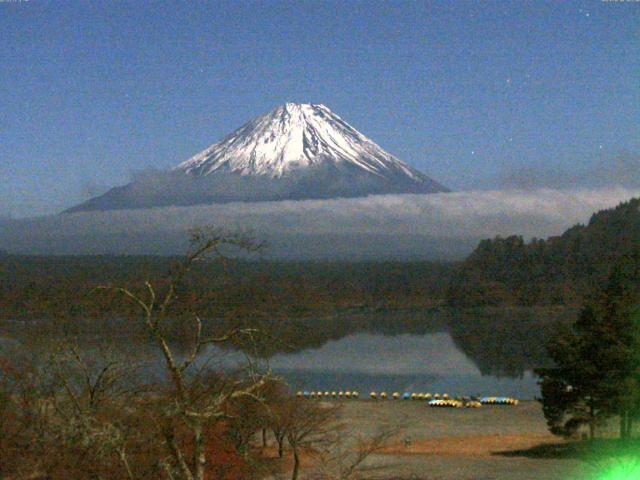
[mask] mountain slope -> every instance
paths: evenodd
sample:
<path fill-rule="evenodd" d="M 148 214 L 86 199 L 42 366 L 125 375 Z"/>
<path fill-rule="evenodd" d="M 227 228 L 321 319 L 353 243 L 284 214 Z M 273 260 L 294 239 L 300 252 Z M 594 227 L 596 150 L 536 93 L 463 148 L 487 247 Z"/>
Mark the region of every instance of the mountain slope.
<path fill-rule="evenodd" d="M 373 194 L 446 192 L 446 188 L 386 152 L 323 105 L 298 104 L 288 103 L 249 122 L 226 137 L 168 172 L 158 172 L 148 175 L 122 187 L 115 188 L 68 211 L 113 209 L 192 204 L 315 198 L 355 197 Z"/>
<path fill-rule="evenodd" d="M 522 305 L 559 304 L 580 305 L 585 297 L 606 281 L 610 269 L 621 256 L 630 255 L 640 249 L 640 198 L 634 198 L 612 209 L 603 210 L 594 214 L 587 225 L 576 225 L 560 236 L 542 240 L 533 239 L 528 245 L 521 236 L 483 240 L 476 249 L 462 264 L 454 278 L 448 295 L 450 303 L 460 306 L 511 304 Z"/>
<path fill-rule="evenodd" d="M 349 165 L 375 175 L 383 176 L 393 173 L 402 173 L 416 181 L 424 181 L 426 177 L 390 155 L 373 142 L 349 125 L 323 105 L 316 105 L 287 103 L 243 126 L 224 139 L 175 168 L 196 175 L 206 175 L 223 171 L 238 173 L 242 175 L 267 175 L 273 177 L 282 177 L 297 171 L 327 163 L 337 168 Z"/>

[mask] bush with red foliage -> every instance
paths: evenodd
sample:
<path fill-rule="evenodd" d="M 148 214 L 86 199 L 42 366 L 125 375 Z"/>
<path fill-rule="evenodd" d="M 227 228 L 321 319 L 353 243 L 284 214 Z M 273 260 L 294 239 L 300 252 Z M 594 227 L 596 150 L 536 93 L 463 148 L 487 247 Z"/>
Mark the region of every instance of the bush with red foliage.
<path fill-rule="evenodd" d="M 221 423 L 210 428 L 207 432 L 207 448 L 206 446 L 208 465 L 208 470 L 206 476 L 207 480 L 238 480 L 248 478 L 251 469 L 245 460 L 238 453 L 228 435 L 228 424 Z"/>

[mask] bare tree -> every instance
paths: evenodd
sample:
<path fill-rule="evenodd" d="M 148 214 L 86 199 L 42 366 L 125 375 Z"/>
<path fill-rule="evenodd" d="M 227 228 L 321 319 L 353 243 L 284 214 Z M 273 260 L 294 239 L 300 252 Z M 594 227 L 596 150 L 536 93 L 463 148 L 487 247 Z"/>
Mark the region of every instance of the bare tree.
<path fill-rule="evenodd" d="M 337 413 L 337 407 L 306 401 L 295 397 L 291 397 L 283 402 L 282 413 L 285 420 L 284 427 L 286 434 L 287 441 L 291 448 L 293 457 L 293 467 L 290 480 L 297 480 L 301 464 L 301 454 L 305 452 L 312 453 L 313 448 L 323 446 L 329 439 L 329 433 L 334 426 Z"/>
<path fill-rule="evenodd" d="M 265 401 L 265 427 L 272 432 L 277 445 L 278 457 L 283 459 L 284 455 L 284 448 L 289 420 L 288 416 L 291 408 L 289 402 L 293 394 L 285 384 L 278 382 L 271 382 L 264 391 Z M 263 447 L 266 443 L 266 439 L 263 438 Z"/>
<path fill-rule="evenodd" d="M 16 349 L 12 349 L 5 346 L 6 351 L 0 356 L 0 478 L 14 475 L 18 476 L 23 472 L 30 472 L 37 468 L 33 459 L 37 454 L 43 452 L 43 433 L 46 429 L 44 425 L 45 420 L 43 402 L 38 399 L 40 392 L 31 363 Z"/>
<path fill-rule="evenodd" d="M 165 393 L 167 401 L 159 402 L 159 421 L 160 430 L 168 456 L 161 462 L 168 477 L 177 480 L 204 480 L 207 464 L 205 435 L 207 428 L 228 416 L 228 403 L 238 398 L 251 397 L 260 402 L 258 393 L 267 380 L 267 376 L 257 374 L 251 359 L 247 357 L 247 369 L 242 378 L 226 378 L 212 384 L 211 378 L 200 374 L 197 361 L 207 354 L 207 346 L 224 344 L 242 337 L 250 338 L 257 333 L 255 329 L 239 327 L 232 328 L 218 335 L 204 333 L 203 322 L 197 314 L 193 314 L 193 338 L 186 354 L 180 356 L 172 345 L 172 339 L 167 326 L 182 283 L 194 265 L 211 255 L 223 260 L 223 249 L 231 247 L 247 252 L 257 252 L 263 247 L 260 243 L 245 235 L 222 233 L 210 227 L 192 232 L 191 248 L 185 258 L 170 275 L 165 285 L 157 285 L 148 280 L 144 282 L 144 293 L 138 293 L 126 287 L 104 286 L 99 288 L 120 294 L 139 307 L 141 321 L 161 354 L 163 368 L 170 380 L 172 388 Z"/>
<path fill-rule="evenodd" d="M 249 449 L 251 440 L 257 433 L 261 431 L 266 424 L 267 420 L 266 413 L 266 407 L 262 401 L 257 401 L 252 397 L 244 397 L 237 399 L 230 404 L 228 411 L 228 434 L 231 438 L 237 451 L 241 453 L 246 459 Z M 259 391 L 258 395 L 262 398 L 262 393 Z"/>
<path fill-rule="evenodd" d="M 402 432 L 402 428 L 397 426 L 384 426 L 371 436 L 355 435 L 345 429 L 343 424 L 333 430 L 329 443 L 329 448 L 319 452 L 315 466 L 315 474 L 311 477 L 318 480 L 357 480 L 366 478 L 362 476 L 380 468 L 366 465 L 367 459 L 387 446 L 388 442 L 394 438 Z"/>
<path fill-rule="evenodd" d="M 102 459 L 107 458 L 106 463 L 115 463 L 109 458 L 115 456 L 115 462 L 121 464 L 125 476 L 130 480 L 136 478 L 129 460 L 128 447 L 134 435 L 138 435 L 137 429 L 134 428 L 128 414 L 135 415 L 132 407 L 139 392 L 133 379 L 137 368 L 130 358 L 126 359 L 110 348 L 100 347 L 83 351 L 77 343 L 60 342 L 54 349 L 48 361 L 49 374 L 54 383 L 54 390 L 50 398 L 52 411 L 49 417 L 57 419 L 50 430 L 58 436 L 56 443 L 62 447 L 67 445 L 82 449 L 83 459 L 94 467 L 98 467 L 103 463 Z"/>

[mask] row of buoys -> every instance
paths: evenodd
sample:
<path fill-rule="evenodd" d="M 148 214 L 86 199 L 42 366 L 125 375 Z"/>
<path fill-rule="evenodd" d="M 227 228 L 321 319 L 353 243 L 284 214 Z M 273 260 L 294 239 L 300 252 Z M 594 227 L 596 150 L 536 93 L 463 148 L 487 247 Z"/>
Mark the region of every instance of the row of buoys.
<path fill-rule="evenodd" d="M 355 391 L 299 391 L 295 394 L 299 398 L 313 398 L 311 399 L 319 398 L 330 398 L 339 399 L 343 398 L 348 399 L 355 399 L 359 398 L 359 392 Z"/>
<path fill-rule="evenodd" d="M 471 400 L 468 401 L 459 399 L 442 399 L 438 400 L 432 400 L 427 403 L 431 407 L 465 408 L 478 408 L 482 406 L 482 405 L 479 401 Z"/>
<path fill-rule="evenodd" d="M 518 405 L 519 401 L 511 397 L 483 397 L 479 400 L 482 405 Z"/>
<path fill-rule="evenodd" d="M 386 400 L 390 398 L 394 400 L 424 400 L 428 401 L 429 406 L 438 407 L 460 407 L 477 408 L 483 405 L 518 405 L 519 401 L 511 397 L 457 397 L 451 400 L 447 393 L 441 394 L 437 393 L 433 394 L 429 393 L 403 392 L 405 393 L 393 392 L 390 396 L 384 391 L 380 392 L 372 391 L 369 396 L 372 400 Z M 359 399 L 359 392 L 346 390 L 348 391 L 297 391 L 296 396 L 300 398 L 304 398 L 319 399 L 323 398 L 332 399 Z"/>
<path fill-rule="evenodd" d="M 296 396 L 300 398 L 359 398 L 359 393 L 356 391 L 297 391 Z M 397 400 L 401 398 L 405 400 L 414 400 L 449 399 L 449 395 L 445 393 L 441 395 L 437 393 L 433 395 L 430 393 L 413 393 L 405 392 L 401 394 L 398 392 L 394 392 L 390 395 L 392 399 Z M 373 391 L 369 394 L 371 399 L 386 399 L 390 396 L 384 391 L 380 393 Z"/>
<path fill-rule="evenodd" d="M 427 403 L 431 407 L 442 407 L 457 408 L 461 408 L 464 406 L 463 402 L 457 400 L 451 399 L 441 399 L 437 400 L 432 400 Z"/>
<path fill-rule="evenodd" d="M 405 400 L 419 400 L 444 399 L 449 399 L 449 395 L 445 393 L 441 395 L 437 393 L 433 395 L 430 393 L 415 393 L 405 392 L 401 394 L 398 392 L 393 392 L 390 397 L 394 400 L 402 399 Z M 374 391 L 369 394 L 372 399 L 384 399 L 388 398 L 387 392 L 378 393 Z"/>

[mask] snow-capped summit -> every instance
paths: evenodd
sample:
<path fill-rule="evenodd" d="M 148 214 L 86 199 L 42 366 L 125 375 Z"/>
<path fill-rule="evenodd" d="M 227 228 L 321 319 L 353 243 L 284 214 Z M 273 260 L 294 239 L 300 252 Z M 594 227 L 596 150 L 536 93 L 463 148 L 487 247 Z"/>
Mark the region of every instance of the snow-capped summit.
<path fill-rule="evenodd" d="M 249 122 L 217 143 L 179 165 L 176 169 L 200 176 L 218 172 L 230 172 L 245 175 L 265 175 L 273 177 L 282 177 L 295 171 L 327 163 L 336 167 L 351 165 L 371 174 L 382 176 L 395 169 L 416 180 L 421 180 L 423 176 L 386 152 L 322 104 L 305 104 L 287 103 Z"/>
<path fill-rule="evenodd" d="M 150 175 L 109 191 L 68 211 L 93 210 L 247 201 L 348 197 L 396 193 L 429 193 L 449 191 L 444 187 L 385 151 L 322 104 L 306 104 L 286 103 L 244 125 L 223 139 L 167 172 Z"/>

